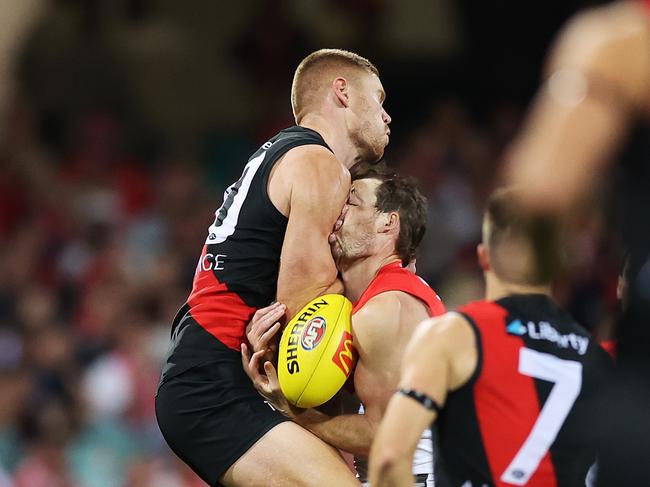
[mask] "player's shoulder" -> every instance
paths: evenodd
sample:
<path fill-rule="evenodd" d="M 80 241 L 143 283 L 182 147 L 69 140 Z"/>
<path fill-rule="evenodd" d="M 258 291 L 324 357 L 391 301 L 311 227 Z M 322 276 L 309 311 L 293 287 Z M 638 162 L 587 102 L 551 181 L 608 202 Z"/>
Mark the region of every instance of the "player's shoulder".
<path fill-rule="evenodd" d="M 374 295 L 360 308 L 353 314 L 353 322 L 361 326 L 370 325 L 373 323 L 385 323 L 391 321 L 390 318 L 399 316 L 402 306 L 402 301 L 407 294 L 401 291 L 391 290 Z"/>
<path fill-rule="evenodd" d="M 404 313 L 408 313 L 413 301 L 418 299 L 408 292 L 397 290 L 388 290 L 373 296 L 361 307 L 353 314 L 352 323 L 353 329 L 362 332 L 367 329 L 371 329 L 373 333 L 380 333 L 387 334 L 398 329 L 400 325 Z"/>
<path fill-rule="evenodd" d="M 337 207 L 336 212 L 338 213 L 348 196 L 350 187 L 350 174 L 348 170 L 326 147 L 311 144 L 294 147 L 285 154 L 277 165 L 273 177 L 283 185 L 292 200 L 298 198 L 310 202 L 314 207 L 333 205 Z"/>
<path fill-rule="evenodd" d="M 299 178 L 330 179 L 332 178 L 350 181 L 350 171 L 340 162 L 330 150 L 323 146 L 312 144 L 308 144 L 295 147 L 289 150 L 283 158 L 281 166 L 283 172 L 293 178 L 297 177 Z"/>
<path fill-rule="evenodd" d="M 421 287 L 431 294 L 431 296 L 440 299 L 433 289 L 429 287 L 427 283 L 406 269 L 404 279 L 412 286 L 402 286 L 393 279 L 387 276 L 384 281 L 376 283 L 373 289 L 373 293 L 355 313 L 355 315 L 372 315 L 390 312 L 394 314 L 398 314 L 405 304 L 416 301 L 421 303 L 422 299 L 421 294 L 413 292 L 413 284 L 417 287 Z"/>
<path fill-rule="evenodd" d="M 454 311 L 450 311 L 442 315 L 426 319 L 419 325 L 416 331 L 416 336 L 425 339 L 430 339 L 443 336 L 452 336 L 462 331 L 470 326 L 466 317 L 459 313 Z"/>
<path fill-rule="evenodd" d="M 435 351 L 453 354 L 469 348 L 473 347 L 476 341 L 475 333 L 472 327 L 466 318 L 457 312 L 451 311 L 439 316 L 429 318 L 421 322 L 417 327 L 414 332 L 410 342 L 410 353 L 419 353 L 419 351 Z"/>
<path fill-rule="evenodd" d="M 427 282 L 421 277 L 416 274 L 406 267 L 404 267 L 401 265 L 391 265 L 383 268 L 376 278 L 374 283 L 379 289 L 389 290 L 393 286 L 397 291 L 401 287 L 405 287 L 415 289 L 427 290 L 434 294 L 436 293 Z"/>
<path fill-rule="evenodd" d="M 390 291 L 372 297 L 358 310 L 353 314 L 351 323 L 355 346 L 362 357 L 367 357 L 377 353 L 385 353 L 391 349 L 399 333 L 402 308 L 402 303 L 399 296 L 400 292 Z"/>
<path fill-rule="evenodd" d="M 439 315 L 447 311 L 441 299 L 432 287 L 423 279 L 407 268 L 398 264 L 384 267 L 374 280 L 366 293 L 367 297 L 374 297 L 391 291 L 400 292 L 394 296 L 398 296 L 403 300 L 416 300 L 420 302 L 424 302 L 432 315 Z"/>

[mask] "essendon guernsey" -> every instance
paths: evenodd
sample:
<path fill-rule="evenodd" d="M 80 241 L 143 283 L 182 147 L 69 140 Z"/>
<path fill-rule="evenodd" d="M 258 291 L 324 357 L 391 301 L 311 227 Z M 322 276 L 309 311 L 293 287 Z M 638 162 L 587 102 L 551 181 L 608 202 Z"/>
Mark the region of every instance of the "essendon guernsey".
<path fill-rule="evenodd" d="M 237 351 L 245 338 L 245 328 L 257 308 L 269 305 L 275 298 L 281 251 L 288 219 L 278 211 L 271 202 L 267 191 L 269 176 L 274 164 L 290 149 L 304 145 L 318 145 L 328 148 L 321 136 L 311 129 L 295 126 L 284 130 L 260 147 L 247 162 L 240 178 L 225 191 L 224 200 L 207 232 L 206 240 L 197 264 L 191 294 L 175 318 L 172 329 L 172 347 L 163 371 L 162 382 L 192 367 L 215 360 L 215 348 L 224 346 Z"/>
<path fill-rule="evenodd" d="M 599 396 L 611 364 L 608 356 L 587 332 L 545 295 L 515 295 L 496 301 L 478 301 L 458 309 L 476 332 L 479 359 L 476 371 L 468 383 L 450 394 L 438 422 L 440 462 L 438 486 L 524 486 L 564 487 L 585 485 L 585 479 L 596 458 L 596 447 L 602 418 L 598 417 Z"/>

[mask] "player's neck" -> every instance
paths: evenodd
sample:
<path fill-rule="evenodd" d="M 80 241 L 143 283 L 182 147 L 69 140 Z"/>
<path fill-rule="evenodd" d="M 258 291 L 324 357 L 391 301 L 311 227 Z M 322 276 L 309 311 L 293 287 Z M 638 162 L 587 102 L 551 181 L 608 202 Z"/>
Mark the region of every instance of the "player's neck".
<path fill-rule="evenodd" d="M 389 263 L 399 261 L 399 257 L 392 252 L 391 254 L 373 255 L 361 258 L 348 262 L 340 262 L 339 266 L 345 290 L 345 296 L 354 303 L 358 300 L 376 276 L 380 269 Z"/>
<path fill-rule="evenodd" d="M 495 275 L 490 272 L 486 274 L 486 299 L 492 301 L 500 299 L 510 295 L 519 294 L 542 294 L 551 295 L 551 285 L 524 285 L 508 282 L 500 279 Z"/>
<path fill-rule="evenodd" d="M 303 127 L 311 129 L 319 133 L 340 162 L 349 169 L 358 161 L 358 152 L 350 142 L 348 134 L 342 128 L 344 124 L 333 124 L 327 119 L 319 114 L 311 114 L 305 116 L 301 121 L 299 125 Z"/>

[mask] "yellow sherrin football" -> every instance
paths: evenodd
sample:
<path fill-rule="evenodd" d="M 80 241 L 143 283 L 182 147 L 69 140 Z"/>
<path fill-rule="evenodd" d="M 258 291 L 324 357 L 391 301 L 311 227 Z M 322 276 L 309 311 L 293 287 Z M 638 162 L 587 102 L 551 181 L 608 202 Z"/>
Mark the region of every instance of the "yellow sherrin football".
<path fill-rule="evenodd" d="M 356 360 L 356 353 L 353 347 L 351 324 L 352 303 L 342 295 L 328 294 L 315 299 L 304 307 L 285 327 L 280 341 L 278 363 L 278 376 L 281 388 L 287 399 L 296 406 L 306 408 L 318 406 L 328 401 L 341 389 L 352 371 Z"/>

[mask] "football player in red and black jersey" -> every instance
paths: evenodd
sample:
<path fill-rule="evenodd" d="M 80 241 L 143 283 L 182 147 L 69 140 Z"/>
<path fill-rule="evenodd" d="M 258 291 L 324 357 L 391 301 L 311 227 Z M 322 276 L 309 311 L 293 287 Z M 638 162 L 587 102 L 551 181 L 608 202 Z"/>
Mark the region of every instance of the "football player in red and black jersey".
<path fill-rule="evenodd" d="M 589 471 L 595 463 L 600 419 L 594 414 L 611 365 L 608 355 L 589 334 L 551 299 L 548 274 L 537 269 L 535 253 L 528 229 L 528 221 L 514 204 L 513 191 L 496 192 L 489 201 L 483 223 L 483 240 L 478 249 L 478 257 L 486 279 L 486 299 L 463 306 L 456 311 L 422 322 L 405 353 L 399 390 L 391 400 L 372 448 L 370 459 L 370 479 L 373 486 L 409 485 L 411 455 L 422 431 L 435 420 L 439 433 L 439 461 L 436 465 L 436 486 L 524 486 L 557 487 L 584 485 Z"/>
<path fill-rule="evenodd" d="M 509 157 L 509 183 L 526 188 L 520 202 L 544 218 L 570 215 L 579 202 L 593 193 L 595 184 L 604 181 L 615 190 L 616 205 L 611 233 L 620 234 L 628 253 L 628 277 L 627 302 L 616 328 L 616 378 L 608 387 L 608 430 L 599 461 L 599 485 L 650 485 L 650 464 L 647 460 L 650 447 L 650 422 L 647 417 L 650 406 L 650 262 L 650 184 L 650 0 L 618 1 L 581 12 L 571 20 L 558 38 L 547 67 L 546 76 L 524 128 Z"/>
<path fill-rule="evenodd" d="M 379 161 L 388 142 L 390 117 L 383 107 L 385 95 L 376 67 L 366 59 L 347 51 L 327 49 L 308 55 L 296 69 L 290 97 L 297 125 L 284 130 L 263 144 L 249 159 L 239 180 L 229 187 L 209 229 L 195 272 L 192 293 L 173 321 L 171 349 L 164 366 L 156 400 L 156 415 L 161 430 L 171 449 L 210 485 L 358 485 L 337 451 L 265 404 L 242 369 L 240 348 L 246 339 L 245 329 L 255 311 L 278 299 L 289 318 L 317 295 L 342 291 L 328 240 L 350 191 L 349 168 L 359 160 Z"/>

